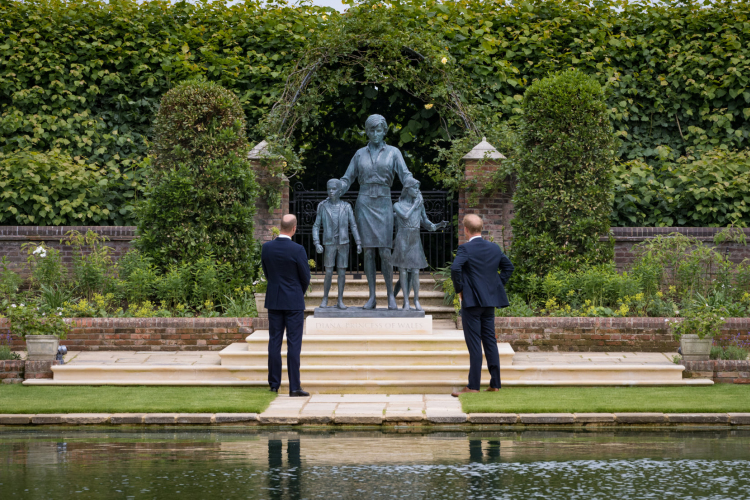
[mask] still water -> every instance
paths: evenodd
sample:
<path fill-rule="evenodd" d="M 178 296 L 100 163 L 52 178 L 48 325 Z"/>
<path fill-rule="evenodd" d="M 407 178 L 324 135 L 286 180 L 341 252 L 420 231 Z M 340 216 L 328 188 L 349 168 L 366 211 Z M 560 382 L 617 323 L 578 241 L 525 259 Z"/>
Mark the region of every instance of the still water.
<path fill-rule="evenodd" d="M 104 428 L 59 430 L 0 428 L 0 499 L 134 498 L 259 499 L 463 499 L 750 499 L 750 430 L 666 431 L 539 431 L 435 432 L 431 433 L 363 431 L 288 431 L 188 428 L 124 430 Z"/>

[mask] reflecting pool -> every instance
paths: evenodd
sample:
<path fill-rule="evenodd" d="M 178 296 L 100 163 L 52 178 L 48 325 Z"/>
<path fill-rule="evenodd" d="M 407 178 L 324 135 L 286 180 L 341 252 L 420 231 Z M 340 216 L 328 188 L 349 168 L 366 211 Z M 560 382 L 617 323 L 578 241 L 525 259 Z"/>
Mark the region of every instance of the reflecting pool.
<path fill-rule="evenodd" d="M 249 430 L 245 428 L 117 428 L 27 429 L 0 427 L 0 498 L 49 499 L 74 498 L 325 499 L 340 498 L 473 499 L 750 499 L 750 430 L 665 431 L 479 431 L 475 432 L 341 431 Z"/>

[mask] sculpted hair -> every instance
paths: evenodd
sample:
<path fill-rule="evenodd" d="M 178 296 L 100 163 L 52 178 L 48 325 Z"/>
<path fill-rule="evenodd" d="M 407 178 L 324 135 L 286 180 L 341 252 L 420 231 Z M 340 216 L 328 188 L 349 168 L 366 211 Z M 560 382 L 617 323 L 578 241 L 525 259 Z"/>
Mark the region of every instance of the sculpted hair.
<path fill-rule="evenodd" d="M 482 232 L 483 227 L 483 223 L 482 219 L 478 216 L 474 214 L 467 214 L 463 219 L 463 224 L 466 229 L 472 234 L 478 234 Z"/>
<path fill-rule="evenodd" d="M 369 116 L 366 121 L 365 126 L 366 129 L 371 127 L 375 127 L 381 124 L 387 129 L 388 129 L 387 121 L 383 116 L 378 114 L 374 114 Z"/>
<path fill-rule="evenodd" d="M 280 225 L 280 229 L 282 233 L 288 233 L 292 231 L 297 224 L 297 220 L 295 215 L 289 214 L 284 216 L 283 217 Z"/>
<path fill-rule="evenodd" d="M 328 180 L 326 185 L 329 186 L 333 183 L 335 183 L 336 187 L 339 188 L 341 187 L 341 181 L 338 179 L 334 178 L 329 180 Z"/>

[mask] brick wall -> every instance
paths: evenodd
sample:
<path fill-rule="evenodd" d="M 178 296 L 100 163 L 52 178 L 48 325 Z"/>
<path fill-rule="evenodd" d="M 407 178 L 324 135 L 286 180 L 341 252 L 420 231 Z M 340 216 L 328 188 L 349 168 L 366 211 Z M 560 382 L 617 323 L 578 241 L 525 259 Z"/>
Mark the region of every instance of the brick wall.
<path fill-rule="evenodd" d="M 22 383 L 24 379 L 24 373 L 25 361 L 21 360 L 7 360 L 3 361 L 0 361 L 0 383 L 5 384 L 13 384 Z"/>
<path fill-rule="evenodd" d="M 30 361 L 26 360 L 25 365 L 24 380 L 35 379 L 52 379 L 53 377 L 52 366 L 58 365 L 61 363 L 57 360 L 51 361 Z"/>
<path fill-rule="evenodd" d="M 234 342 L 243 342 L 246 336 L 254 331 L 253 326 L 258 318 L 77 318 L 72 320 L 71 330 L 67 338 L 59 342 L 72 351 L 116 350 L 131 351 L 177 351 L 220 350 Z M 11 343 L 14 348 L 25 347 L 25 341 L 14 336 Z M 8 332 L 8 321 L 0 318 L 0 333 Z"/>
<path fill-rule="evenodd" d="M 683 375 L 684 378 L 711 378 L 717 383 L 727 383 L 750 384 L 750 361 L 746 360 L 742 361 L 728 360 L 712 360 L 708 361 L 681 361 L 685 368 Z"/>
<path fill-rule="evenodd" d="M 479 196 L 472 200 L 470 194 L 464 189 L 459 190 L 458 228 L 459 244 L 465 243 L 462 220 L 466 214 L 472 213 L 480 216 L 483 221 L 483 238 L 492 238 L 504 248 L 509 248 L 512 237 L 510 222 L 514 214 L 513 205 L 511 199 L 513 191 L 513 183 L 508 181 L 505 192 L 500 192 L 490 197 Z M 482 179 L 488 178 L 497 167 L 498 163 L 491 160 L 465 160 L 465 175 L 467 180 L 477 180 L 481 186 Z"/>
<path fill-rule="evenodd" d="M 696 238 L 701 241 L 712 246 L 714 237 L 723 228 L 679 227 L 661 227 L 657 228 L 635 227 L 612 227 L 612 232 L 615 238 L 615 262 L 618 268 L 627 268 L 636 260 L 632 248 L 637 244 L 660 235 L 664 235 L 675 232 Z M 731 261 L 738 263 L 745 259 L 750 259 L 750 246 L 733 243 L 722 243 L 719 247 L 719 251 L 728 255 Z M 744 229 L 745 236 L 750 242 L 750 229 Z"/>
<path fill-rule="evenodd" d="M 495 318 L 496 336 L 500 342 L 509 342 L 515 351 L 580 351 L 603 352 L 631 351 L 638 352 L 675 352 L 680 343 L 674 340 L 665 326 L 665 318 L 587 318 L 583 317 L 561 318 L 535 317 L 531 318 Z M 745 337 L 750 329 L 750 318 L 729 318 L 722 333 L 727 336 L 741 335 Z"/>
<path fill-rule="evenodd" d="M 135 236 L 135 226 L 0 226 L 0 258 L 5 255 L 11 263 L 11 268 L 17 270 L 21 269 L 25 271 L 25 265 L 27 258 L 27 253 L 21 247 L 30 241 L 36 244 L 44 243 L 47 247 L 54 248 L 60 251 L 64 263 L 70 266 L 73 259 L 73 248 L 60 242 L 67 232 L 75 230 L 84 233 L 91 230 L 104 237 L 108 240 L 106 244 L 113 248 L 112 257 L 117 260 L 128 251 Z"/>

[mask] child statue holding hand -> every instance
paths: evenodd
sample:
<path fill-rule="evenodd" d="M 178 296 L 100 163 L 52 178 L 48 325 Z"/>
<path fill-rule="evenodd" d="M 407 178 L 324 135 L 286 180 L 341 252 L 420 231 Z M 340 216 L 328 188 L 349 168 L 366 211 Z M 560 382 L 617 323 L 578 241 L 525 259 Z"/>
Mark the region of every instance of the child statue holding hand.
<path fill-rule="evenodd" d="M 313 228 L 313 240 L 317 253 L 324 253 L 324 266 L 325 270 L 324 289 L 324 296 L 320 307 L 328 307 L 328 300 L 334 266 L 338 271 L 338 295 L 337 308 L 346 310 L 343 300 L 346 270 L 348 266 L 349 248 L 349 230 L 353 234 L 358 254 L 362 252 L 360 237 L 352 208 L 348 202 L 340 200 L 341 182 L 337 179 L 330 179 L 327 184 L 328 198 L 318 205 L 316 218 Z M 321 246 L 320 233 L 321 224 L 323 231 L 323 241 Z"/>
<path fill-rule="evenodd" d="M 399 283 L 404 295 L 404 310 L 410 310 L 409 295 L 410 289 L 414 289 L 414 308 L 419 311 L 423 310 L 419 301 L 419 270 L 428 267 L 420 236 L 420 227 L 433 231 L 447 227 L 448 221 L 443 221 L 437 224 L 432 223 L 427 217 L 424 206 L 424 202 L 419 188 L 420 182 L 410 177 L 404 184 L 402 193 L 398 201 L 393 205 L 397 229 L 392 257 L 393 266 L 399 268 Z"/>

